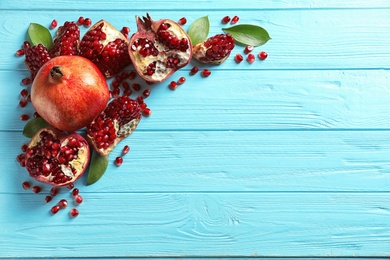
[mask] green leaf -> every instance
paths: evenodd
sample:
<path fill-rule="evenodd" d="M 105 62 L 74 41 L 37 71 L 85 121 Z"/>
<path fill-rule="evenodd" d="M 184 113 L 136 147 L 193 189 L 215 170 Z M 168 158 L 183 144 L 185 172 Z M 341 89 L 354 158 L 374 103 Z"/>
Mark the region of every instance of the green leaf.
<path fill-rule="evenodd" d="M 203 16 L 194 21 L 189 28 L 188 33 L 189 36 L 193 45 L 195 45 L 207 39 L 209 32 L 210 25 L 209 21 L 208 16 Z"/>
<path fill-rule="evenodd" d="M 30 25 L 28 28 L 28 34 L 31 41 L 33 45 L 43 44 L 49 51 L 50 49 L 53 41 L 52 36 L 49 30 L 45 27 L 39 24 L 35 23 L 30 23 Z"/>
<path fill-rule="evenodd" d="M 41 117 L 36 117 L 38 118 L 34 118 L 28 121 L 23 130 L 23 135 L 29 138 L 31 138 L 41 129 L 50 125 Z"/>
<path fill-rule="evenodd" d="M 260 26 L 248 24 L 241 24 L 239 25 L 234 26 L 227 28 L 223 28 L 222 30 L 226 33 L 230 33 L 237 43 L 243 45 L 260 46 L 264 44 L 269 40 L 271 39 L 271 38 L 266 30 Z"/>
<path fill-rule="evenodd" d="M 102 156 L 99 154 L 94 150 L 93 150 L 90 164 L 88 174 L 87 181 L 87 185 L 90 185 L 96 182 L 102 177 L 106 170 L 108 166 L 108 155 L 106 156 Z"/>

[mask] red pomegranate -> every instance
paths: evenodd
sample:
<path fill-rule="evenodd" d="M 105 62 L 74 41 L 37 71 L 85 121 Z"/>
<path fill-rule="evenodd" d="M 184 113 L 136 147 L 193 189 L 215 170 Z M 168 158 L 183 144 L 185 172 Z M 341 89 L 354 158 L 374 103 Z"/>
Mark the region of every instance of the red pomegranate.
<path fill-rule="evenodd" d="M 213 36 L 194 46 L 193 51 L 193 57 L 199 61 L 203 63 L 210 64 L 220 64 L 224 62 L 229 56 L 234 47 L 234 38 L 229 34 L 218 34 Z"/>
<path fill-rule="evenodd" d="M 33 82 L 31 92 L 31 101 L 38 114 L 51 125 L 63 131 L 71 132 L 79 129 L 89 124 L 106 106 L 109 99 L 109 89 L 105 78 L 96 66 L 88 59 L 78 56 L 58 56 L 47 61 L 38 72 Z"/>

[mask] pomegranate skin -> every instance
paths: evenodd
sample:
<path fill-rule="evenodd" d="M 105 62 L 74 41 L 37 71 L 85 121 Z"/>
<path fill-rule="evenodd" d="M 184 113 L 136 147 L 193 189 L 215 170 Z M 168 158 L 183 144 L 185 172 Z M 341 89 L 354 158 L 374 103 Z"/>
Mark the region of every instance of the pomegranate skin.
<path fill-rule="evenodd" d="M 109 98 L 109 89 L 105 77 L 91 61 L 85 58 L 78 56 L 58 56 L 45 63 L 38 72 L 33 82 L 31 92 L 31 102 L 37 113 L 51 125 L 63 131 L 72 132 L 77 130 L 89 124 L 107 105 Z"/>

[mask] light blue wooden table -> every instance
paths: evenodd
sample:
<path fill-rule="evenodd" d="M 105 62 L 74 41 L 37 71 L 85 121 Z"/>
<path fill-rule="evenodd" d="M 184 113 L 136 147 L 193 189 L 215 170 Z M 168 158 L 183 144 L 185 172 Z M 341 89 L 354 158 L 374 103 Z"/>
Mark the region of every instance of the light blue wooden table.
<path fill-rule="evenodd" d="M 87 259 L 97 257 L 111 259 L 146 257 L 348 257 L 390 257 L 390 1 L 382 0 L 339 1 L 335 0 L 259 1 L 117 1 L 91 0 L 83 1 L 59 0 L 19 1 L 1 0 L 0 5 L 0 162 L 0 259 L 55 258 Z M 154 114 L 143 120 L 134 134 L 123 142 L 132 148 L 119 169 L 111 161 L 120 153 L 120 148 L 113 152 L 108 170 L 101 180 L 92 186 L 85 186 L 85 177 L 76 184 L 85 200 L 79 207 L 80 215 L 74 219 L 69 218 L 67 209 L 52 217 L 48 211 L 61 198 L 71 198 L 66 188 L 51 202 L 45 205 L 44 198 L 50 189 L 46 186 L 40 195 L 22 189 L 21 182 L 31 179 L 15 160 L 22 143 L 29 141 L 21 133 L 24 123 L 19 120 L 19 114 L 33 112 L 31 105 L 23 109 L 18 107 L 21 79 L 29 75 L 21 58 L 14 55 L 24 40 L 29 22 L 35 22 L 48 26 L 54 18 L 61 24 L 67 20 L 76 20 L 79 16 L 90 17 L 93 22 L 103 18 L 118 28 L 128 26 L 135 32 L 135 16 L 147 13 L 154 18 L 188 19 L 185 29 L 197 18 L 208 15 L 211 23 L 210 35 L 222 32 L 221 17 L 238 15 L 241 23 L 257 24 L 267 29 L 272 38 L 266 45 L 256 48 L 254 52 L 267 51 L 269 58 L 262 62 L 236 64 L 232 57 L 219 67 L 211 67 L 212 75 L 206 79 L 188 76 L 190 65 L 178 72 L 174 77 L 186 76 L 188 81 L 174 92 L 169 90 L 166 82 L 151 87 L 152 93 L 147 102 Z M 233 53 L 242 53 L 243 47 L 236 47 Z"/>

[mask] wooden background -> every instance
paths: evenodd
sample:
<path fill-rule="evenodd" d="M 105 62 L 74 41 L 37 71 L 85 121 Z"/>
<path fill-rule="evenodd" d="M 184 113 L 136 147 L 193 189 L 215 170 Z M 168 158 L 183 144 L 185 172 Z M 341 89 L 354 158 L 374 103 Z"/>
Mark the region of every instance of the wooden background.
<path fill-rule="evenodd" d="M 380 0 L 340 1 L 336 0 L 256 1 L 149 1 L 57 0 L 21 1 L 1 0 L 0 5 L 0 161 L 0 259 L 39 258 L 93 258 L 184 257 L 390 257 L 390 1 Z M 21 113 L 34 113 L 30 103 L 26 109 L 18 107 L 21 79 L 29 75 L 21 57 L 16 57 L 15 52 L 24 41 L 29 23 L 34 22 L 48 26 L 54 18 L 61 24 L 68 20 L 76 20 L 79 16 L 90 17 L 93 22 L 103 18 L 118 28 L 129 26 L 135 32 L 135 16 L 147 13 L 155 19 L 166 18 L 177 20 L 183 16 L 187 18 L 186 30 L 195 19 L 208 14 L 211 23 L 210 36 L 222 32 L 221 18 L 226 15 L 241 17 L 239 22 L 259 25 L 268 30 L 272 39 L 266 45 L 256 48 L 254 54 L 265 51 L 269 54 L 268 60 L 236 64 L 231 56 L 222 66 L 210 67 L 212 74 L 208 79 L 188 75 L 191 64 L 175 74 L 172 79 L 187 76 L 187 82 L 175 91 L 168 90 L 168 81 L 151 87 L 152 92 L 147 102 L 153 113 L 149 118 L 144 118 L 136 131 L 118 147 L 128 144 L 132 147 L 120 168 L 111 162 L 120 152 L 120 148 L 111 153 L 108 171 L 98 183 L 85 187 L 86 177 L 77 183 L 85 202 L 78 206 L 81 215 L 72 220 L 66 209 L 51 217 L 49 210 L 61 197 L 70 200 L 69 191 L 65 189 L 49 204 L 43 202 L 50 188 L 46 186 L 40 195 L 23 190 L 20 183 L 29 179 L 27 172 L 16 163 L 21 144 L 28 141 L 21 132 L 25 123 L 18 120 Z M 242 53 L 243 47 L 237 46 L 232 54 Z"/>

